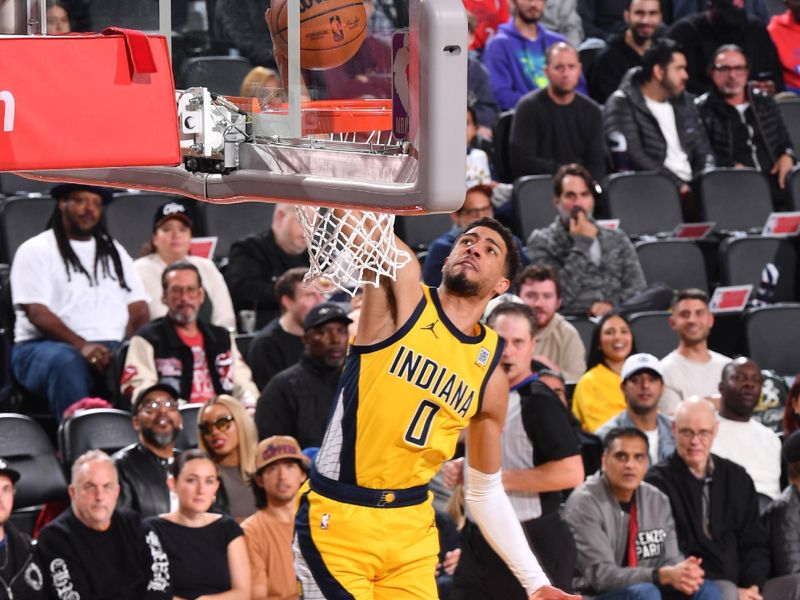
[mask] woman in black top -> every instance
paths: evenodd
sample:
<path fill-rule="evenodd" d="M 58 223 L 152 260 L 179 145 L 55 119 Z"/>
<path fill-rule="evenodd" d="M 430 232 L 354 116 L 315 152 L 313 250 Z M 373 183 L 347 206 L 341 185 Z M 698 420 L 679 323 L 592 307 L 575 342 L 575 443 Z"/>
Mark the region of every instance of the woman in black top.
<path fill-rule="evenodd" d="M 175 511 L 147 519 L 145 523 L 156 532 L 169 559 L 171 582 L 176 600 L 250 600 L 250 583 L 249 560 L 242 530 L 232 517 L 208 512 L 219 487 L 219 479 L 215 463 L 201 450 L 191 450 L 181 454 L 174 462 L 172 484 L 178 499 L 178 507 Z"/>

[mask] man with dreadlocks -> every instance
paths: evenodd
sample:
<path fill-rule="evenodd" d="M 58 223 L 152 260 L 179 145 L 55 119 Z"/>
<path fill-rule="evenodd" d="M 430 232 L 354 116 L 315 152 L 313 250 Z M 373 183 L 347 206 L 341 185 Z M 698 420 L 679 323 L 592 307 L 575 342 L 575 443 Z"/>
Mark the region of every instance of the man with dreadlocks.
<path fill-rule="evenodd" d="M 33 393 L 46 396 L 56 420 L 60 422 L 65 408 L 92 392 L 111 363 L 113 348 L 148 320 L 147 295 L 134 269 L 131 258 L 120 244 L 112 239 L 100 222 L 103 206 L 111 200 L 111 191 L 83 184 L 59 184 L 50 191 L 57 204 L 45 231 L 24 242 L 16 252 L 11 269 L 10 282 L 16 314 L 15 345 L 12 350 L 12 370 L 19 383 Z"/>

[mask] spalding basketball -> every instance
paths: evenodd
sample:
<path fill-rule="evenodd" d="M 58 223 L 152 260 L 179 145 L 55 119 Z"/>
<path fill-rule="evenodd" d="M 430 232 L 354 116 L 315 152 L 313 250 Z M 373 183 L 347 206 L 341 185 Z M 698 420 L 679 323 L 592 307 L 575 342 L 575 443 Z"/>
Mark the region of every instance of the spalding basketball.
<path fill-rule="evenodd" d="M 301 67 L 305 69 L 328 69 L 340 66 L 352 58 L 360 47 L 367 34 L 367 21 L 366 12 L 361 0 L 299 0 Z M 288 45 L 287 16 L 287 0 L 273 0 L 270 13 L 271 29 L 284 43 Z"/>

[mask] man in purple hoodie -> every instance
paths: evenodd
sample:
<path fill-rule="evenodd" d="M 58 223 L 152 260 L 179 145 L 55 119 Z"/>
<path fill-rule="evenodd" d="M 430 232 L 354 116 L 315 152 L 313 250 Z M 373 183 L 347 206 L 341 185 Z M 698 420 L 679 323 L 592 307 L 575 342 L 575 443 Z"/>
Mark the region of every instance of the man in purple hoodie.
<path fill-rule="evenodd" d="M 549 31 L 539 24 L 544 12 L 546 0 L 511 0 L 514 16 L 506 23 L 500 26 L 497 33 L 491 38 L 483 54 L 483 61 L 490 74 L 492 87 L 501 110 L 514 108 L 518 100 L 529 91 L 547 87 L 548 79 L 544 73 L 545 61 L 545 53 L 548 47 L 557 42 L 566 41 L 562 35 Z M 582 75 L 577 91 L 587 94 L 587 87 Z"/>

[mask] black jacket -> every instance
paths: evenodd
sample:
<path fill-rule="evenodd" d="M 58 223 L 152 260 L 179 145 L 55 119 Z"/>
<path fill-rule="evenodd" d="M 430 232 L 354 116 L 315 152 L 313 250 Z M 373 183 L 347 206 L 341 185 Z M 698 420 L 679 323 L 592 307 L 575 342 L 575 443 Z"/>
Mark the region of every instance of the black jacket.
<path fill-rule="evenodd" d="M 763 586 L 770 570 L 767 532 L 759 518 L 758 500 L 752 480 L 743 468 L 728 460 L 712 455 L 714 465 L 710 486 L 710 527 L 712 539 L 707 538 L 703 531 L 702 516 L 702 496 L 704 481 L 695 477 L 677 453 L 673 453 L 670 457 L 650 469 L 645 479 L 660 489 L 669 497 L 681 551 L 686 556 L 690 555 L 702 558 L 706 579 L 723 579 L 732 581 L 740 587 Z"/>
<path fill-rule="evenodd" d="M 279 372 L 297 363 L 304 352 L 304 346 L 301 337 L 287 332 L 280 325 L 279 318 L 274 318 L 265 328 L 260 331 L 252 341 L 248 352 L 247 361 L 251 368 L 254 380 L 259 391 L 263 391 L 268 382 Z"/>
<path fill-rule="evenodd" d="M 120 494 L 117 507 L 130 509 L 137 513 L 143 518 L 170 512 L 170 497 L 167 485 L 167 479 L 169 467 L 163 463 L 161 459 L 155 455 L 140 443 L 135 443 L 116 452 L 113 457 L 118 470 L 120 487 Z M 173 455 L 176 459 L 180 451 L 174 449 Z"/>
<path fill-rule="evenodd" d="M 224 274 L 236 311 L 245 310 L 256 310 L 257 315 L 256 324 L 257 329 L 264 327 L 270 320 L 279 315 L 279 301 L 274 288 L 276 280 L 288 269 L 296 267 L 309 267 L 309 261 L 307 251 L 295 256 L 288 255 L 276 243 L 272 231 L 250 236 L 233 244 L 230 251 L 229 262 Z"/>
<path fill-rule="evenodd" d="M 772 554 L 772 575 L 776 577 L 791 574 L 800 573 L 800 491 L 793 485 L 789 485 L 767 508 L 763 516 L 768 528 Z"/>
<path fill-rule="evenodd" d="M 255 419 L 260 439 L 275 435 L 289 435 L 295 438 L 302 448 L 320 446 L 326 429 L 330 410 L 334 403 L 341 372 L 339 367 L 330 367 L 304 353 L 298 363 L 275 375 L 263 391 L 257 403 Z"/>
<path fill-rule="evenodd" d="M 667 149 L 667 144 L 657 121 L 646 105 L 641 88 L 641 67 L 634 67 L 625 74 L 620 88 L 610 96 L 603 111 L 604 134 L 608 143 L 618 143 L 617 139 L 621 134 L 628 161 L 634 171 L 658 171 L 670 177 L 678 186 L 681 180 L 664 166 Z M 674 111 L 677 131 L 681 146 L 688 156 L 694 178 L 715 166 L 714 157 L 690 94 L 684 93 L 670 101 Z"/>
<path fill-rule="evenodd" d="M 753 123 L 753 139 L 758 151 L 757 155 L 760 165 L 743 163 L 747 166 L 756 167 L 760 166 L 761 171 L 768 174 L 778 157 L 786 153 L 793 154 L 791 139 L 774 100 L 762 91 L 755 89 L 748 96 L 749 107 L 746 114 L 747 121 Z M 724 101 L 715 88 L 694 100 L 715 156 L 717 167 L 733 167 L 737 161 L 735 160 L 734 133 L 736 129 L 743 126 L 737 109 Z"/>
<path fill-rule="evenodd" d="M 6 541 L 6 552 L 10 553 L 8 558 L 11 575 L 5 580 L 0 574 L 0 600 L 8 600 L 12 598 L 20 600 L 36 600 L 45 598 L 44 587 L 44 577 L 34 551 L 35 545 L 28 536 L 18 531 L 14 525 L 9 520 L 4 526 Z"/>
<path fill-rule="evenodd" d="M 608 98 L 619 86 L 625 74 L 628 70 L 641 64 L 641 56 L 630 46 L 625 41 L 625 31 L 613 35 L 608 41 L 607 45 L 597 57 L 593 64 L 589 68 L 587 78 L 591 97 L 600 104 L 604 104 Z"/>

